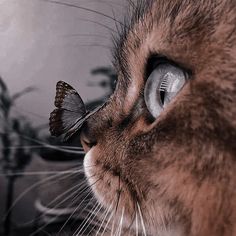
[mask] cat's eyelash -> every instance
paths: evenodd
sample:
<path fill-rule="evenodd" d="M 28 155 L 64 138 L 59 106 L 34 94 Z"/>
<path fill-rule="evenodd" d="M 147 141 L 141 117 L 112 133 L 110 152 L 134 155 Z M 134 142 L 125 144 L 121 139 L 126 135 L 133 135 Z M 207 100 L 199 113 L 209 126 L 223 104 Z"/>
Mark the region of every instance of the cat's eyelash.
<path fill-rule="evenodd" d="M 186 77 L 187 78 L 189 79 L 193 77 L 193 71 L 187 66 L 186 66 L 179 62 L 177 62 L 161 54 L 152 53 L 149 57 L 148 61 L 147 59 L 146 68 L 144 74 L 144 78 L 147 80 L 150 75 L 159 65 L 164 64 L 169 64 L 178 68 L 179 68 L 185 73 Z M 164 78 L 162 84 L 163 82 L 163 87 L 166 88 L 164 84 L 167 82 L 167 83 L 167 85 L 170 80 L 170 78 L 168 78 L 168 81 L 166 81 L 166 78 Z"/>

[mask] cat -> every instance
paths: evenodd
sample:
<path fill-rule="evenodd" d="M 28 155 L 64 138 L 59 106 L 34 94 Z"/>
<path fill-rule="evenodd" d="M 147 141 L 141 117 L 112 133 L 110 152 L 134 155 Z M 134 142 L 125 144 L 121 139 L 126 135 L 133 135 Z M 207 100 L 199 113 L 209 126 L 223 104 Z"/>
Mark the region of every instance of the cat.
<path fill-rule="evenodd" d="M 88 119 L 81 132 L 81 141 L 86 153 L 84 164 L 86 176 L 96 198 L 106 210 L 114 215 L 108 224 L 113 223 L 114 232 L 106 228 L 108 235 L 122 235 L 179 236 L 223 236 L 236 235 L 236 105 L 236 2 L 232 0 L 144 0 L 134 3 L 130 1 L 133 8 L 132 16 L 121 24 L 120 36 L 114 42 L 114 66 L 118 74 L 118 79 L 114 93 L 100 110 Z"/>

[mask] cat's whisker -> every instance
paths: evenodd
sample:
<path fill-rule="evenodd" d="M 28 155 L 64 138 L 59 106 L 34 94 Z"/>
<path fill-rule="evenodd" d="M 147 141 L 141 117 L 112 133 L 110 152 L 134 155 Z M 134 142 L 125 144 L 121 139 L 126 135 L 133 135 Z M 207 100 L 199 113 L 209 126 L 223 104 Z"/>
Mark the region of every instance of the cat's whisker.
<path fill-rule="evenodd" d="M 42 180 L 38 181 L 34 184 L 21 193 L 15 200 L 12 205 L 6 213 L 4 217 L 4 219 L 19 201 L 24 196 L 29 192 L 40 185 L 41 184 L 42 184 L 48 181 L 54 179 L 52 178 L 56 178 L 61 175 L 59 174 L 55 174 L 57 175 L 50 176 Z M 61 177 L 60 179 L 56 179 L 56 181 L 58 181 L 73 175 L 75 173 L 69 173 L 68 176 Z"/>
<path fill-rule="evenodd" d="M 102 228 L 102 227 L 106 220 L 106 216 L 107 217 L 109 213 L 112 208 L 112 206 L 113 202 L 107 210 L 106 209 L 105 215 L 98 230 L 97 231 L 97 232 L 95 236 L 98 236 L 99 233 Z"/>
<path fill-rule="evenodd" d="M 81 226 L 75 231 L 73 235 L 78 235 L 78 231 L 81 231 L 83 229 L 80 227 L 84 227 L 82 226 L 86 223 L 82 222 Z M 89 185 L 88 184 L 88 188 L 90 188 L 90 190 L 92 186 L 96 184 L 96 183 L 102 179 L 102 176 L 100 177 L 93 183 Z M 87 180 L 92 177 L 94 176 L 89 176 L 91 177 L 87 178 Z M 100 211 L 102 209 L 102 205 L 101 207 Z M 107 171 L 109 171 L 108 169 Z M 91 214 L 93 214 L 92 212 Z"/>
<path fill-rule="evenodd" d="M 79 229 L 76 234 L 77 235 L 83 235 L 84 232 L 86 232 L 87 228 L 92 225 L 93 221 L 97 215 L 100 211 L 102 207 L 100 203 L 98 201 L 97 203 L 97 207 L 89 212 L 89 215 L 86 221 L 82 224 L 81 225 L 79 228 Z"/>
<path fill-rule="evenodd" d="M 130 0 L 126 0 L 128 3 L 131 8 L 132 6 L 132 9 L 136 9 L 137 8 L 134 2 L 135 1 Z"/>
<path fill-rule="evenodd" d="M 135 209 L 135 232 L 136 236 L 138 236 L 139 232 L 138 220 L 137 209 Z"/>
<path fill-rule="evenodd" d="M 107 5 L 111 7 L 115 6 L 113 5 L 119 6 L 124 8 L 124 5 L 120 4 L 116 2 L 109 1 L 99 0 L 99 4 L 100 3 Z M 96 2 L 97 4 L 97 0 L 83 0 L 87 3 L 91 2 L 92 3 Z"/>
<path fill-rule="evenodd" d="M 18 176 L 22 175 L 27 176 L 33 176 L 48 175 L 61 174 L 61 175 L 69 173 L 75 173 L 84 172 L 79 170 L 78 170 L 76 171 L 50 171 L 34 172 L 19 172 L 6 174 L 2 173 L 0 173 L 0 176 L 10 177 L 11 176 Z"/>
<path fill-rule="evenodd" d="M 80 203 L 71 214 L 62 226 L 59 231 L 58 234 L 62 231 L 69 221 L 73 216 L 75 213 L 79 208 L 85 201 L 89 196 L 91 194 L 92 190 L 91 189 Z M 81 212 L 82 214 L 84 210 L 85 208 L 86 210 L 87 205 L 88 207 L 89 201 Z"/>
<path fill-rule="evenodd" d="M 39 233 L 40 232 L 44 232 L 44 229 L 49 225 L 55 222 L 55 220 L 60 216 L 55 216 L 57 217 L 54 217 L 48 220 L 47 224 L 44 225 L 40 227 L 32 233 L 28 236 L 33 236 Z"/>
<path fill-rule="evenodd" d="M 120 224 L 119 229 L 119 235 L 117 236 L 121 236 L 123 225 L 123 221 L 125 208 L 123 206 L 122 212 Z"/>
<path fill-rule="evenodd" d="M 11 176 L 34 176 L 49 175 L 53 175 L 58 174 L 59 176 L 61 175 L 68 174 L 84 173 L 84 168 L 81 166 L 76 166 L 72 168 L 67 170 L 57 171 L 33 171 L 29 172 L 21 171 L 23 172 L 6 173 L 0 173 L 0 176 L 10 177 Z M 91 168 L 94 166 L 88 166 L 85 168 Z"/>
<path fill-rule="evenodd" d="M 82 222 L 81 226 L 76 230 L 75 235 L 80 235 L 81 233 L 81 235 L 87 230 L 89 226 L 94 225 L 92 226 L 90 231 L 93 231 L 96 226 L 98 226 L 98 222 L 99 221 L 95 222 L 95 218 L 97 217 L 99 212 L 100 212 L 103 207 L 99 202 L 98 205 L 99 208 L 94 210 L 94 209 L 89 211 L 88 214 L 87 220 L 86 218 L 85 220 L 87 221 Z"/>
<path fill-rule="evenodd" d="M 41 231 L 48 236 L 51 236 L 49 233 L 44 230 Z"/>
<path fill-rule="evenodd" d="M 55 198 L 47 204 L 49 206 L 53 204 L 58 200 L 70 193 L 72 190 L 73 192 L 64 199 L 58 203 L 53 207 L 55 209 L 63 203 L 72 197 L 74 193 L 75 194 L 80 190 L 78 189 L 77 191 L 73 191 L 75 188 L 78 188 L 79 184 L 77 185 L 76 185 L 72 187 Z M 46 212 L 42 214 L 37 218 L 33 220 L 23 223 L 22 225 L 28 225 L 34 222 L 36 221 L 34 220 L 40 220 L 41 217 L 45 216 L 50 213 L 50 207 L 49 210 Z M 53 218 L 55 219 L 58 217 Z M 67 206 L 70 207 L 70 205 Z"/>
<path fill-rule="evenodd" d="M 83 229 L 84 225 L 89 221 L 92 216 L 92 214 L 90 214 L 90 216 L 85 219 L 84 220 L 79 228 L 74 232 L 73 236 L 78 235 L 80 234 L 78 233 L 82 230 L 80 229 Z M 92 209 L 92 213 L 96 211 L 99 207 L 99 203 L 96 203 L 94 207 Z"/>
<path fill-rule="evenodd" d="M 105 219 L 105 223 L 106 223 L 104 227 L 103 228 L 102 235 L 109 230 L 112 234 L 114 231 L 113 223 L 115 220 L 115 211 L 111 209 L 115 206 L 114 205 L 115 199 L 114 199 L 110 206 L 109 210 L 108 214 L 109 213 L 106 218 L 107 218 L 109 219 Z M 110 224 L 110 223 L 112 219 L 113 218 L 112 224 Z"/>
<path fill-rule="evenodd" d="M 117 200 L 115 208 L 114 218 L 112 226 L 112 230 L 111 233 L 113 234 L 114 227 L 115 225 L 114 226 L 115 222 L 115 219 L 118 209 L 120 199 L 121 193 L 120 179 L 120 175 L 119 174 L 118 184 L 119 188 L 118 186 L 117 199 Z M 115 234 L 116 236 L 116 233 Z"/>
<path fill-rule="evenodd" d="M 80 197 L 82 194 L 86 193 L 87 188 L 88 190 L 87 180 L 85 180 L 80 183 L 72 187 L 65 192 L 55 198 L 55 199 L 48 203 L 48 205 L 54 204 L 57 200 L 65 196 L 70 192 L 76 188 L 78 188 L 77 190 L 72 193 L 60 202 L 55 206 L 53 207 L 56 208 L 63 203 L 69 199 L 75 194 L 74 198 L 70 200 L 73 202 L 75 199 L 76 198 Z M 85 195 L 88 196 L 88 195 L 89 194 Z M 83 204 L 83 201 L 82 202 Z"/>
<path fill-rule="evenodd" d="M 50 148 L 52 147 L 48 146 L 47 146 L 44 144 L 40 145 L 29 145 L 15 146 L 5 147 L 1 147 L 0 150 L 11 149 L 22 149 L 26 148 L 33 149 Z M 59 145 L 50 145 L 56 147 L 63 149 L 74 150 L 83 151 L 83 148 L 79 147 L 62 146 Z M 47 145 L 49 145 L 48 143 Z"/>
<path fill-rule="evenodd" d="M 87 189 L 90 189 L 90 191 L 88 193 L 85 197 L 76 208 L 74 211 L 67 220 L 62 227 L 59 232 L 60 233 L 65 226 L 77 210 L 83 203 L 85 201 L 89 195 L 90 193 L 91 195 L 92 189 L 91 191 L 90 186 L 86 185 L 85 184 L 85 189 L 80 189 L 84 191 L 80 191 L 79 195 L 76 197 L 78 197 L 84 193 Z M 88 177 L 90 178 L 96 176 L 94 175 L 92 176 Z M 86 183 L 87 183 L 87 180 L 83 181 Z"/>
<path fill-rule="evenodd" d="M 120 217 L 119 224 L 118 223 L 117 228 L 114 234 L 114 236 L 119 236 L 120 226 L 120 225 L 122 218 L 122 213 Z"/>
<path fill-rule="evenodd" d="M 103 39 L 107 39 L 110 40 L 110 38 L 104 35 L 96 34 L 88 33 L 90 34 L 84 34 L 80 33 L 82 34 L 70 34 L 63 36 L 66 37 L 95 37 Z"/>
<path fill-rule="evenodd" d="M 111 236 L 113 236 L 113 233 L 115 229 L 115 218 L 116 214 L 115 213 L 113 214 L 114 216 L 112 223 L 111 234 Z"/>
<path fill-rule="evenodd" d="M 61 175 L 73 173 L 84 173 L 84 167 L 79 164 L 78 163 L 78 167 L 76 164 L 76 166 L 72 168 L 67 170 L 55 171 L 36 171 L 26 172 L 26 171 L 10 173 L 0 173 L 0 176 L 6 176 L 4 177 L 13 176 L 17 176 L 21 175 L 25 176 L 29 176 L 52 175 L 56 174 Z M 85 167 L 88 168 L 92 168 L 97 165 L 89 165 Z"/>
<path fill-rule="evenodd" d="M 32 236 L 40 232 L 49 225 L 57 220 L 60 216 L 61 215 L 57 215 L 53 217 L 52 217 L 47 223 L 40 227 L 31 234 L 30 236 Z M 36 219 L 33 221 L 42 219 L 42 217 L 46 216 L 48 213 L 49 215 L 51 211 L 52 213 L 54 209 L 57 209 L 58 205 L 62 204 L 64 200 L 65 201 L 69 199 L 72 195 L 76 193 L 76 191 L 73 192 L 73 193 L 69 195 L 70 196 L 66 198 L 68 199 L 65 199 L 58 204 L 53 208 L 48 210 L 48 211 L 42 214 L 40 214 L 40 216 Z M 67 207 L 67 209 L 71 207 L 71 205 L 72 207 L 74 202 L 72 201 Z"/>
<path fill-rule="evenodd" d="M 114 211 L 113 210 L 110 214 L 110 216 L 107 221 L 102 233 L 101 236 L 103 236 L 106 231 L 111 220 L 114 215 Z M 113 230 L 111 227 L 111 236 L 112 234 Z M 114 220 L 113 221 L 114 223 Z"/>
<path fill-rule="evenodd" d="M 0 148 L 0 150 L 8 149 L 9 150 L 18 150 L 27 148 L 30 149 L 34 150 L 39 149 L 39 150 L 42 149 L 51 149 L 62 152 L 72 154 L 80 154 L 84 155 L 84 151 L 81 149 L 75 150 L 72 148 L 73 149 L 67 148 L 61 148 L 58 146 L 51 145 L 47 144 L 46 146 L 36 147 L 29 147 L 25 146 L 17 147 L 12 147 Z"/>
<path fill-rule="evenodd" d="M 60 151 L 72 154 L 84 154 L 84 151 L 77 151 L 64 149 L 59 147 L 55 147 L 54 145 L 48 144 L 44 142 L 43 141 L 28 137 L 25 135 L 20 135 L 21 137 L 25 139 L 36 143 L 41 145 L 45 145 L 44 146 L 54 150 Z"/>
<path fill-rule="evenodd" d="M 111 16 L 104 13 L 100 12 L 96 10 L 81 6 L 80 6 L 73 4 L 64 2 L 60 2 L 55 0 L 41 0 L 39 1 L 44 1 L 50 3 L 57 4 L 63 6 L 74 8 L 82 10 L 93 13 L 94 14 L 96 14 L 104 17 L 118 23 L 122 26 L 124 25 L 123 23 L 115 19 Z"/>
<path fill-rule="evenodd" d="M 105 49 L 111 50 L 113 48 L 105 45 L 99 44 L 95 43 L 97 44 L 93 43 L 95 44 L 81 44 L 75 45 L 73 46 L 80 47 L 101 47 Z"/>
<path fill-rule="evenodd" d="M 116 236 L 117 234 L 118 228 L 116 223 L 115 220 L 117 217 L 116 213 L 114 216 L 112 228 L 111 236 L 114 236 L 112 235 Z M 114 228 L 117 227 L 116 229 Z M 117 220 L 118 220 L 118 219 L 117 218 Z M 113 232 L 114 232 L 114 233 L 113 234 Z"/>
<path fill-rule="evenodd" d="M 56 220 L 61 216 L 59 215 L 58 215 L 54 217 L 48 222 L 46 222 L 48 223 L 43 225 L 43 226 L 39 228 L 30 235 L 31 236 L 32 236 L 40 232 L 41 231 Z M 73 206 L 74 202 L 72 200 L 71 202 L 68 206 L 68 208 L 72 206 Z M 71 196 L 72 198 L 71 194 L 69 198 L 68 196 L 66 200 L 64 200 L 64 201 L 68 200 Z M 77 193 L 76 192 L 76 191 L 72 193 L 72 195 Z M 81 194 L 79 193 L 76 195 L 78 196 Z M 46 213 L 46 214 L 51 212 L 49 211 L 47 212 Z M 57 208 L 57 206 L 53 207 L 56 208 Z M 64 202 L 59 203 L 61 204 Z M 77 192 L 79 191 L 78 189 Z"/>
<path fill-rule="evenodd" d="M 86 224 L 84 224 L 84 228 L 83 231 L 81 227 L 81 229 L 78 233 L 79 236 L 81 232 L 81 235 L 83 235 L 86 231 L 88 229 L 89 225 L 91 225 L 92 222 L 93 224 L 93 221 L 97 216 L 99 212 L 100 212 L 103 207 L 100 203 L 98 205 L 99 207 L 96 212 L 95 211 L 92 215 L 91 213 L 92 216 L 89 222 L 89 224 L 88 223 L 86 227 Z"/>
<path fill-rule="evenodd" d="M 89 236 L 93 231 L 95 234 L 95 230 L 96 226 L 97 228 L 101 226 L 101 217 L 100 215 L 96 216 L 99 218 L 95 221 L 95 218 L 92 223 L 93 223 L 93 227 L 91 227 L 91 229 L 88 233 Z M 107 210 L 103 213 L 103 217 L 102 218 L 104 218 L 104 222 L 105 222 L 108 215 Z M 106 218 L 105 216 L 106 213 Z M 96 232 L 98 232 L 97 230 Z"/>
<path fill-rule="evenodd" d="M 136 212 L 136 207 L 135 209 L 136 205 L 134 205 L 134 212 L 133 212 L 131 221 L 128 228 L 126 229 L 130 231 L 128 232 L 132 231 L 132 230 L 133 225 L 135 228 L 136 222 L 135 223 L 137 215 Z M 136 202 L 135 200 L 134 202 Z"/>
<path fill-rule="evenodd" d="M 32 115 L 45 121 L 46 120 L 48 120 L 48 117 L 44 116 L 40 114 L 35 113 L 24 109 L 25 108 L 20 107 L 20 108 L 15 104 L 14 103 L 13 108 L 18 114 L 26 115 L 24 114 L 26 113 Z"/>
<path fill-rule="evenodd" d="M 87 22 L 95 24 L 102 27 L 106 29 L 110 32 L 117 34 L 118 34 L 118 32 L 112 28 L 107 25 L 100 22 L 95 21 L 93 20 L 81 18 L 76 18 L 80 21 Z"/>
<path fill-rule="evenodd" d="M 59 205 L 61 205 L 61 204 L 69 199 L 75 194 L 74 198 L 79 198 L 79 196 L 80 196 L 87 190 L 85 187 L 81 193 L 81 189 L 77 189 L 79 190 L 73 192 L 73 193 L 69 195 L 71 196 L 67 196 L 67 198 L 60 202 Z M 55 221 L 59 216 L 55 216 L 57 217 L 52 218 L 49 222 L 38 229 L 29 236 L 32 236 L 43 230 L 43 228 L 47 227 L 47 226 Z M 83 199 L 79 205 L 79 206 L 76 207 L 76 210 L 74 210 L 73 214 L 75 213 L 77 209 L 78 209 L 91 193 L 91 189 Z M 74 201 L 73 199 L 71 202 L 71 204 L 69 204 L 69 208 L 72 204 L 73 206 Z M 72 188 L 78 188 L 79 185 L 77 185 Z M 63 196 L 68 194 L 68 192 L 66 193 L 64 193 Z M 57 208 L 58 204 L 57 205 L 53 208 Z M 66 224 L 69 220 L 65 223 L 66 226 Z M 73 216 L 72 214 L 70 218 Z M 71 188 L 70 191 L 72 190 Z M 48 203 L 51 204 L 53 203 Z M 84 182 L 86 182 L 85 180 Z M 49 213 L 48 211 L 47 213 Z M 55 202 L 55 199 L 54 200 Z"/>
<path fill-rule="evenodd" d="M 114 205 L 115 199 L 114 199 L 110 205 L 109 208 L 108 207 L 104 213 L 104 215 L 102 219 L 101 217 L 99 228 L 97 231 L 97 232 L 96 236 L 101 235 L 102 235 L 109 229 L 110 232 L 112 229 L 109 224 L 114 214 L 114 210 L 112 210 L 112 209 Z M 100 231 L 102 231 L 102 234 L 100 234 Z M 105 226 L 102 225 L 106 224 L 105 225 Z"/>
<path fill-rule="evenodd" d="M 87 202 L 87 203 L 86 207 L 83 208 L 83 212 L 88 215 L 92 214 L 92 208 L 90 208 L 94 206 L 90 204 L 92 203 L 91 202 L 97 202 L 94 196 L 93 197 L 93 193 L 92 190 L 89 190 L 89 196 L 92 197 L 91 201 Z"/>
<path fill-rule="evenodd" d="M 105 209 L 105 210 L 104 212 L 100 214 L 98 219 L 95 223 L 93 228 L 91 229 L 89 233 L 90 233 L 94 230 L 97 225 L 98 227 L 98 229 L 96 231 L 96 235 L 94 236 L 97 236 L 102 228 L 103 228 L 103 225 L 106 220 L 106 218 L 109 212 L 109 209 Z"/>
<path fill-rule="evenodd" d="M 38 145 L 23 145 L 17 146 L 1 147 L 1 149 L 7 149 L 12 147 L 13 149 L 16 148 L 16 149 L 18 148 L 20 149 L 25 147 L 26 148 L 41 148 L 39 147 L 44 148 L 52 149 L 60 151 L 67 151 L 67 149 L 70 150 L 77 150 L 82 152 L 83 155 L 84 153 L 83 148 L 78 146 L 71 146 L 59 145 L 55 145 L 47 143 L 44 141 L 39 139 L 33 138 L 30 136 L 25 135 L 21 134 L 17 134 L 22 138 L 35 143 Z M 8 133 L 4 131 L 0 131 L 0 133 L 1 135 L 6 134 Z M 14 130 L 10 130 L 7 132 L 14 132 Z"/>
<path fill-rule="evenodd" d="M 137 201 L 137 206 L 140 218 L 141 221 L 141 225 L 143 230 L 144 236 L 147 236 L 146 230 L 144 222 L 143 217 L 139 203 Z"/>
<path fill-rule="evenodd" d="M 54 207 L 56 208 L 69 199 L 72 198 L 73 195 L 77 194 L 80 190 L 78 187 L 79 187 L 83 184 L 79 183 L 81 184 L 78 184 L 72 187 L 68 190 L 64 192 L 58 196 L 52 201 L 48 203 L 48 205 L 53 204 L 58 200 L 65 196 L 67 197 L 65 198 L 61 201 L 55 206 Z M 73 192 L 70 194 L 69 194 L 72 190 Z M 77 189 L 77 190 L 74 189 L 78 188 Z"/>

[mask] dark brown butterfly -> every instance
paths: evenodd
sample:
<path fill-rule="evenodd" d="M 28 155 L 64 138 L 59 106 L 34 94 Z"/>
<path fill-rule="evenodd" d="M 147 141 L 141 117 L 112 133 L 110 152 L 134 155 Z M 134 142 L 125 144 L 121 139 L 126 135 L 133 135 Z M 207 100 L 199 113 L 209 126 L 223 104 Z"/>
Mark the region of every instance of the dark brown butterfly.
<path fill-rule="evenodd" d="M 75 89 L 64 81 L 59 81 L 56 86 L 56 95 L 54 105 L 55 103 L 56 109 L 52 112 L 51 112 L 49 121 L 50 131 L 51 135 L 57 137 L 62 135 L 64 136 L 63 140 L 66 141 L 79 130 L 87 119 L 93 114 L 99 110 L 103 106 L 100 106 L 91 112 L 87 111 L 84 103 L 82 99 Z"/>

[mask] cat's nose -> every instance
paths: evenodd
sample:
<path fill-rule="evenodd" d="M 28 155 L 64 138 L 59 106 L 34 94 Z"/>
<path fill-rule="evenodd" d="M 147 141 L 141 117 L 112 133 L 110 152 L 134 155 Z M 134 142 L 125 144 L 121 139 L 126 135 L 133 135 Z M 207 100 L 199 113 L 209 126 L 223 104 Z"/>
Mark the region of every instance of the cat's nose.
<path fill-rule="evenodd" d="M 94 135 L 91 134 L 88 130 L 89 129 L 83 129 L 80 135 L 80 140 L 84 150 L 86 153 L 94 146 L 98 143 L 97 142 L 94 136 Z"/>

